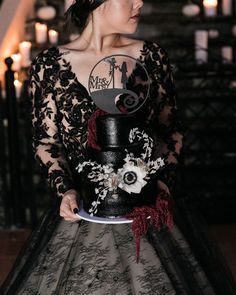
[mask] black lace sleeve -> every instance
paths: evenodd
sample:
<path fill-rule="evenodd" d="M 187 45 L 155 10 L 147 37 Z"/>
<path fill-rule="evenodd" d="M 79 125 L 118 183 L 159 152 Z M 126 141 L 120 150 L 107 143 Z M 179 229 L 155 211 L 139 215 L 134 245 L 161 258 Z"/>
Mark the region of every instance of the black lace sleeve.
<path fill-rule="evenodd" d="M 35 156 L 52 191 L 55 195 L 59 197 L 68 190 L 74 188 L 71 172 L 67 163 L 65 150 L 60 138 L 58 127 L 58 123 L 57 108 L 55 100 L 55 91 L 54 86 L 59 65 L 53 55 L 50 49 L 39 54 L 35 59 L 32 64 L 30 72 L 30 78 L 29 91 L 32 103 L 32 116 L 33 138 L 33 149 Z"/>
<path fill-rule="evenodd" d="M 175 183 L 177 166 L 180 154 L 182 148 L 183 130 L 176 101 L 176 93 L 173 78 L 171 65 L 166 51 L 155 43 L 150 43 L 149 65 L 151 72 L 153 88 L 151 93 L 153 102 L 152 115 L 152 123 L 156 129 L 157 135 L 156 148 L 157 156 L 162 156 L 165 160 L 165 166 L 158 178 L 167 185 L 171 193 Z"/>

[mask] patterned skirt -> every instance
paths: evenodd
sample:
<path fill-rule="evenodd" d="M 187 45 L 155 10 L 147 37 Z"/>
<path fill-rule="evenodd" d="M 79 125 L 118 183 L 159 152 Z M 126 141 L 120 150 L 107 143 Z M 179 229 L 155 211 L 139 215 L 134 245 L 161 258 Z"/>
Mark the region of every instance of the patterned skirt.
<path fill-rule="evenodd" d="M 54 204 L 44 215 L 38 227 L 32 234 L 1 290 L 1 294 L 33 295 L 70 295 L 74 294 L 85 295 L 170 295 L 178 294 L 183 295 L 231 295 L 236 294 L 235 283 L 222 255 L 207 231 L 207 226 L 201 216 L 190 206 L 183 202 L 175 205 L 174 214 L 174 228 L 170 230 L 164 226 L 159 232 L 151 226 L 146 234 L 140 240 L 140 258 L 138 264 L 136 260 L 136 244 L 130 224 L 100 224 L 82 220 L 78 222 L 66 222 L 58 216 L 58 204 Z"/>

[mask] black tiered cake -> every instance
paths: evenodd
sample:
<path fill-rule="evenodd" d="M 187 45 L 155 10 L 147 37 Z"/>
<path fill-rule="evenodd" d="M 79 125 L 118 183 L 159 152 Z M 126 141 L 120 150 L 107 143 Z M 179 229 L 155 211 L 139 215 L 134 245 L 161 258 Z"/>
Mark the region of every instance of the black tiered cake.
<path fill-rule="evenodd" d="M 146 182 L 144 179 L 147 173 L 145 171 L 146 167 L 140 157 L 144 150 L 142 134 L 143 126 L 142 122 L 134 115 L 129 114 L 121 115 L 109 115 L 99 116 L 96 120 L 96 129 L 97 143 L 100 149 L 92 148 L 88 148 L 88 152 L 90 160 L 87 164 L 89 166 L 89 170 L 85 167 L 86 163 L 82 164 L 83 168 L 79 172 L 83 171 L 84 182 L 85 186 L 83 190 L 83 198 L 84 210 L 91 215 L 111 218 L 125 215 L 129 213 L 136 207 L 147 205 L 154 205 L 156 200 L 157 192 L 157 183 L 156 174 L 153 178 L 148 177 Z M 139 140 L 131 140 L 130 138 L 132 131 L 139 132 Z M 139 160 L 136 164 L 129 160 L 130 157 Z"/>

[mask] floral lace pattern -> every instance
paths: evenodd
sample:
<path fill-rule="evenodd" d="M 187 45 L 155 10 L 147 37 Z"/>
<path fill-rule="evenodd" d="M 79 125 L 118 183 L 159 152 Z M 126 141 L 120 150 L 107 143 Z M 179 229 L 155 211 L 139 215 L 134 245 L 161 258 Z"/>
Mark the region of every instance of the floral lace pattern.
<path fill-rule="evenodd" d="M 178 287 L 175 291 L 175 287 L 172 283 L 172 277 L 168 275 L 161 260 L 160 260 L 146 237 L 141 238 L 140 262 L 136 264 L 135 247 L 135 241 L 129 224 L 115 225 L 99 224 L 83 221 L 80 224 L 76 223 L 69 223 L 62 220 L 54 232 L 49 242 L 31 266 L 31 270 L 16 293 L 20 295 L 45 295 L 73 295 L 77 294 L 86 295 L 133 295 L 140 294 L 144 295 L 148 294 L 153 295 L 171 295 L 178 294 L 185 295 L 194 294 L 215 295 L 199 265 L 192 254 L 190 249 L 176 226 L 172 231 L 173 240 L 176 244 L 176 252 L 182 255 L 191 277 L 198 278 L 199 282 L 197 286 L 186 287 L 184 282 L 178 281 Z M 181 266 L 175 266 L 177 270 L 172 270 L 173 274 L 178 276 L 181 271 Z M 165 249 L 167 256 L 172 254 Z M 167 263 L 171 263 L 170 256 Z M 164 249 L 160 242 L 160 248 Z M 197 289 L 196 293 L 193 291 Z"/>

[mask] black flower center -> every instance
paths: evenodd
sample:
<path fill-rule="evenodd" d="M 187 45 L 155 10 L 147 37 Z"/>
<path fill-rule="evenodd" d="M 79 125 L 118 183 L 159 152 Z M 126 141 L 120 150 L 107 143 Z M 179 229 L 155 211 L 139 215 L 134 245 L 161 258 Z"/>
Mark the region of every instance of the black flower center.
<path fill-rule="evenodd" d="M 130 184 L 128 185 L 134 184 L 137 180 L 137 175 L 136 173 L 132 171 L 129 171 L 125 173 L 123 177 L 124 183 L 126 184 Z"/>

